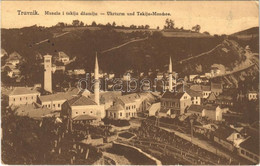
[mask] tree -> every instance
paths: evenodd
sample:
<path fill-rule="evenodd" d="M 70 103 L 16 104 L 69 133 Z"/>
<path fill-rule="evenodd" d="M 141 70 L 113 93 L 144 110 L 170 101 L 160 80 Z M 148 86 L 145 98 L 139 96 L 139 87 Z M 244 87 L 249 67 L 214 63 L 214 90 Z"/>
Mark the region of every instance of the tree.
<path fill-rule="evenodd" d="M 65 26 L 65 23 L 64 22 L 60 22 L 56 24 L 56 26 L 63 27 Z"/>
<path fill-rule="evenodd" d="M 94 20 L 91 25 L 93 26 L 97 26 L 96 22 Z"/>
<path fill-rule="evenodd" d="M 73 26 L 79 26 L 80 25 L 80 21 L 78 20 L 73 20 L 72 23 Z"/>
<path fill-rule="evenodd" d="M 84 23 L 81 21 L 80 20 L 79 26 L 84 26 Z"/>
<path fill-rule="evenodd" d="M 111 24 L 109 22 L 105 25 L 108 27 L 111 27 Z"/>
<path fill-rule="evenodd" d="M 198 32 L 200 31 L 201 27 L 201 26 L 197 24 L 198 25 L 193 26 L 192 29 L 193 31 Z"/>
<path fill-rule="evenodd" d="M 113 21 L 112 26 L 115 27 L 116 25 L 115 21 L 114 23 Z"/>
<path fill-rule="evenodd" d="M 204 32 L 203 33 L 203 34 L 210 35 L 210 33 L 206 31 Z"/>
<path fill-rule="evenodd" d="M 168 19 L 168 17 L 165 22 L 165 24 L 164 28 L 167 29 L 174 29 L 174 25 L 175 25 L 174 21 L 172 19 Z"/>
<path fill-rule="evenodd" d="M 144 25 L 146 26 L 143 28 L 148 29 L 151 27 L 149 25 Z"/>

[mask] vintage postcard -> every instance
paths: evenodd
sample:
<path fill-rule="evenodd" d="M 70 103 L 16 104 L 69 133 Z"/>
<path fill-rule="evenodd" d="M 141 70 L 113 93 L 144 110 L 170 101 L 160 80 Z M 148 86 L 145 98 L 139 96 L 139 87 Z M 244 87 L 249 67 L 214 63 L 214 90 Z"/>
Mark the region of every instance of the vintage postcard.
<path fill-rule="evenodd" d="M 1 4 L 1 163 L 9 165 L 154 165 L 258 165 L 260 160 L 259 143 L 259 1 L 57 1 L 29 1 L 3 0 Z"/>

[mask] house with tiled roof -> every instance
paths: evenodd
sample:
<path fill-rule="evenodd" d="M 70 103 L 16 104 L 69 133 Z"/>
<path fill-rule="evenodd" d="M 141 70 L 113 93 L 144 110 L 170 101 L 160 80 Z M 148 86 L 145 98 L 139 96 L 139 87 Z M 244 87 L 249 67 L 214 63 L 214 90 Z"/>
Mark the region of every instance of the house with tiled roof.
<path fill-rule="evenodd" d="M 38 96 L 40 96 L 40 92 L 37 91 L 32 88 L 26 87 L 15 87 L 12 91 L 8 96 L 9 104 L 9 106 L 14 105 L 23 105 L 35 103 L 37 100 Z"/>
<path fill-rule="evenodd" d="M 6 58 L 6 63 L 10 63 L 14 65 L 15 66 L 20 63 L 20 62 L 22 59 L 21 55 L 15 51 L 16 52 L 11 53 L 8 58 L 7 60 Z"/>
<path fill-rule="evenodd" d="M 65 53 L 61 51 L 59 52 L 58 53 L 58 61 L 62 62 L 64 64 L 68 64 L 70 59 L 68 55 Z"/>
<path fill-rule="evenodd" d="M 169 109 L 173 110 L 174 114 L 184 114 L 189 106 L 192 104 L 191 97 L 187 92 L 173 92 L 167 91 L 162 95 L 161 102 L 161 109 Z"/>
<path fill-rule="evenodd" d="M 208 117 L 206 118 L 216 121 L 221 121 L 222 119 L 222 114 L 224 111 L 223 109 L 218 106 L 208 105 L 194 105 L 194 104 L 190 106 L 187 110 L 188 113 L 190 114 L 194 114 L 198 116 L 204 117 Z"/>
<path fill-rule="evenodd" d="M 69 93 L 64 92 L 60 92 L 60 93 L 51 94 L 49 95 L 39 96 L 37 102 L 43 107 L 51 109 L 51 110 L 60 111 L 61 109 L 62 104 L 66 101 L 74 97 L 73 96 L 73 95 Z M 75 93 L 74 95 L 76 95 Z"/>
<path fill-rule="evenodd" d="M 129 115 L 127 118 L 127 114 L 124 108 L 121 104 L 117 103 L 116 103 L 106 110 L 106 114 L 108 118 L 117 119 L 129 119 Z"/>
<path fill-rule="evenodd" d="M 259 146 L 259 134 L 256 134 L 256 135 L 248 137 L 246 140 L 239 144 L 238 153 L 240 156 L 254 163 L 255 164 L 259 164 L 260 159 Z"/>
<path fill-rule="evenodd" d="M 58 115 L 56 114 L 51 110 L 45 107 L 41 107 L 40 105 L 35 104 L 32 104 L 28 105 L 23 105 L 16 107 L 17 108 L 13 110 L 15 110 L 15 114 L 19 116 L 27 116 L 34 119 L 39 120 L 40 120 L 44 117 L 49 116 L 53 116 L 57 115 L 56 116 Z"/>
<path fill-rule="evenodd" d="M 214 142 L 218 143 L 218 144 L 227 149 L 230 151 L 233 151 L 235 147 L 233 146 L 233 142 L 227 139 L 229 137 L 234 133 L 238 133 L 235 130 L 229 127 L 219 127 L 216 131 L 215 129 L 214 136 Z"/>
<path fill-rule="evenodd" d="M 1 57 L 7 56 L 8 55 L 6 51 L 4 50 L 6 49 L 1 48 Z"/>
<path fill-rule="evenodd" d="M 211 92 L 213 92 L 216 96 L 220 95 L 223 91 L 223 85 L 220 83 L 215 83 L 211 82 Z"/>
<path fill-rule="evenodd" d="M 105 117 L 105 114 L 104 105 L 98 105 L 95 101 L 88 97 L 80 95 L 76 96 L 75 96 L 70 99 L 65 101 L 62 105 L 61 112 L 61 117 L 66 118 L 72 119 L 78 116 L 83 115 L 89 115 L 94 117 L 98 120 L 100 120 Z"/>

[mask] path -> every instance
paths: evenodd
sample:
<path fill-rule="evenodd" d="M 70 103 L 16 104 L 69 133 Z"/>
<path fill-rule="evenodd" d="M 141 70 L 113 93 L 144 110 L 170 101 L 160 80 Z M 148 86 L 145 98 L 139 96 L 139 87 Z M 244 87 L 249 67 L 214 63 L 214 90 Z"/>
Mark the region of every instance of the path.
<path fill-rule="evenodd" d="M 143 41 L 148 39 L 148 37 L 145 38 L 132 40 L 125 43 L 111 48 L 103 51 L 101 51 L 101 53 L 105 53 L 113 50 L 116 49 L 120 48 L 131 43 L 136 42 Z"/>
<path fill-rule="evenodd" d="M 103 152 L 103 155 L 106 157 L 111 159 L 115 161 L 116 165 L 131 165 L 131 164 L 124 156 L 116 155 L 111 153 L 105 152 Z"/>
<path fill-rule="evenodd" d="M 217 155 L 223 156 L 224 157 L 228 159 L 233 158 L 230 155 L 220 149 L 216 147 L 215 147 L 207 142 L 208 141 L 201 140 L 195 137 L 194 138 L 193 136 L 191 141 L 191 137 L 189 135 L 176 131 L 175 130 L 162 127 L 160 127 L 160 128 L 169 132 L 173 132 L 178 136 L 190 142 L 193 141 L 191 142 L 195 145 L 199 146 L 199 147 L 204 149 Z"/>

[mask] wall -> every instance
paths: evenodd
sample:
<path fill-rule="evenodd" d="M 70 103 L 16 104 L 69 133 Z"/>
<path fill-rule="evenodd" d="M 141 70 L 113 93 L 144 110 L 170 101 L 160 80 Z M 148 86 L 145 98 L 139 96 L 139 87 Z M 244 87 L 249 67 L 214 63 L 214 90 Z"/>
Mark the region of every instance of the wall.
<path fill-rule="evenodd" d="M 60 100 L 58 101 L 49 101 L 41 102 L 41 105 L 44 107 L 50 108 L 50 109 L 59 111 L 63 108 L 60 106 L 67 100 Z"/>
<path fill-rule="evenodd" d="M 104 105 L 85 105 L 83 106 L 72 106 L 72 112 L 71 117 L 73 118 L 79 115 L 84 115 L 84 114 L 92 116 L 99 118 L 101 118 L 101 119 L 105 117 L 105 114 Z"/>
<path fill-rule="evenodd" d="M 258 162 L 259 164 L 260 157 L 257 155 L 248 151 L 245 149 L 240 147 L 238 150 L 238 154 L 244 158 L 253 162 L 257 164 Z"/>
<path fill-rule="evenodd" d="M 36 104 L 37 98 L 40 94 L 38 93 L 34 93 L 34 94 L 18 95 L 13 95 L 9 96 L 9 106 L 12 105 L 18 105 L 31 104 L 35 102 Z"/>

